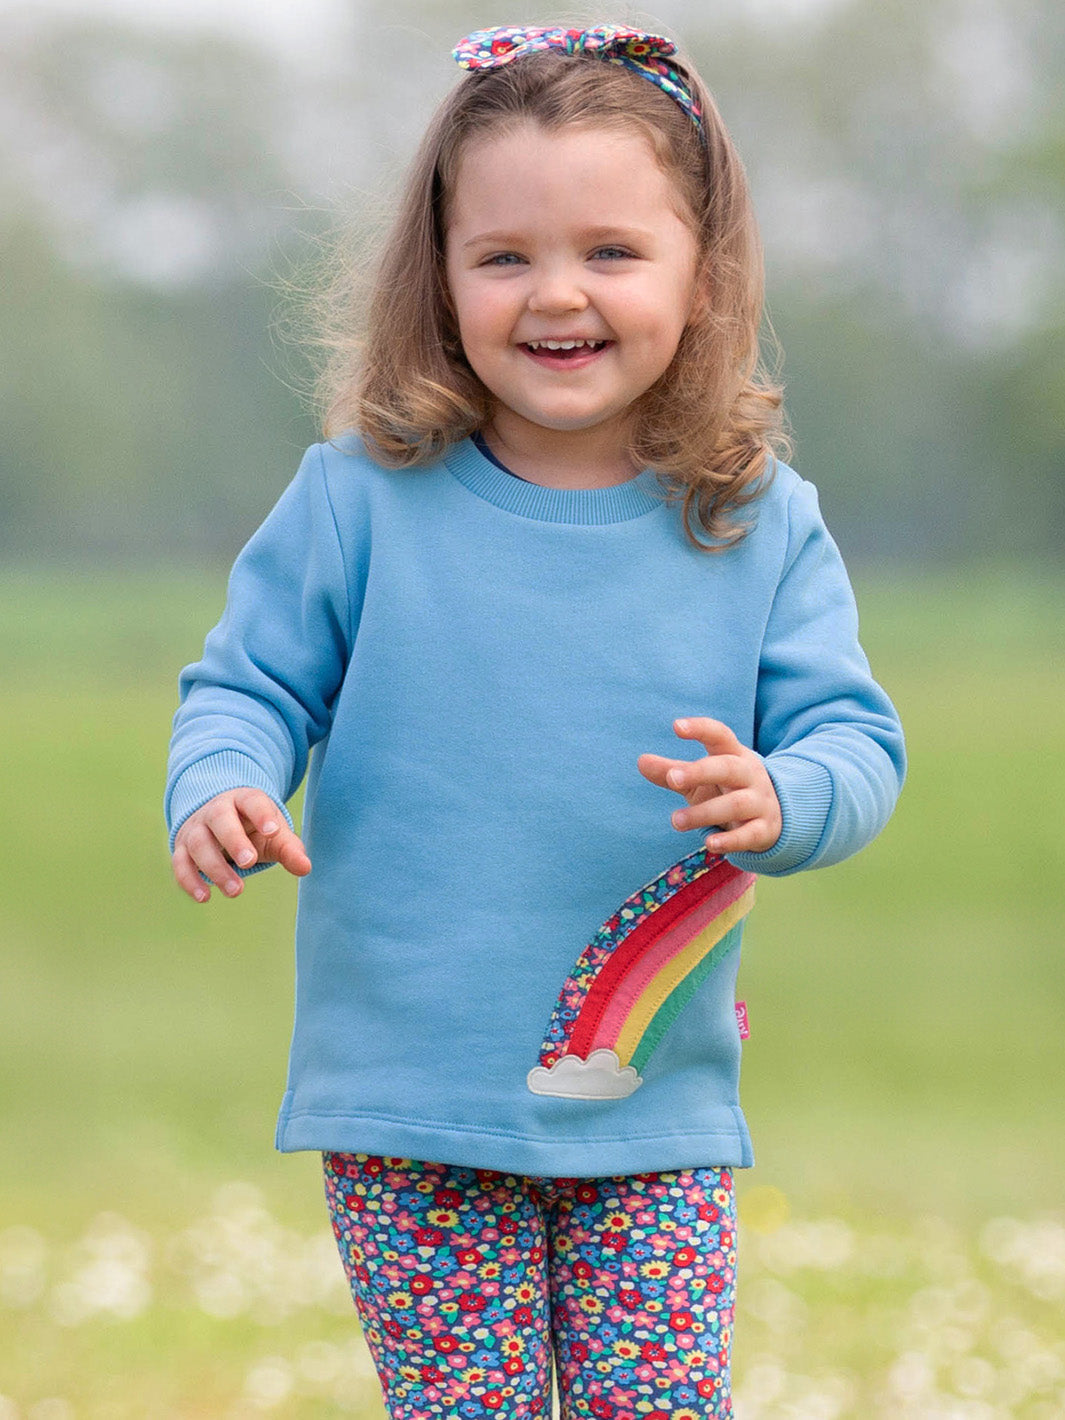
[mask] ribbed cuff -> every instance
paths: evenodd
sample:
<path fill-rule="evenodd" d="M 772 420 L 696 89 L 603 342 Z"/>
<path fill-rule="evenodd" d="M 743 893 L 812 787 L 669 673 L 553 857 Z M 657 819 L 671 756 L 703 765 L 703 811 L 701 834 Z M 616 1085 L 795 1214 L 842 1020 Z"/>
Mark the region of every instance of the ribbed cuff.
<path fill-rule="evenodd" d="M 726 854 L 728 861 L 742 870 L 763 875 L 783 875 L 806 866 L 821 841 L 832 804 L 834 792 L 831 775 L 823 765 L 801 756 L 783 753 L 766 755 L 764 763 L 774 785 L 781 808 L 783 827 L 776 844 L 764 853 L 744 852 Z"/>
<path fill-rule="evenodd" d="M 236 750 L 222 750 L 205 756 L 187 767 L 175 782 L 169 796 L 166 816 L 170 824 L 169 845 L 172 854 L 176 836 L 182 825 L 189 816 L 215 796 L 231 789 L 246 787 L 260 789 L 272 799 L 290 828 L 294 828 L 293 821 L 278 792 L 277 787 L 265 770 L 252 758 Z M 259 862 L 246 869 L 234 865 L 233 870 L 239 877 L 246 877 L 273 866 L 273 862 Z"/>

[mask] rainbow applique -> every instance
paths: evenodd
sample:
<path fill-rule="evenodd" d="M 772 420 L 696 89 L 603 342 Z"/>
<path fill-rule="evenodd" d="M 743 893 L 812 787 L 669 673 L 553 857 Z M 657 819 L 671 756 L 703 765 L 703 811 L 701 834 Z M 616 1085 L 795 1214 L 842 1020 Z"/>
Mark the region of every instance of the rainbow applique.
<path fill-rule="evenodd" d="M 710 972 L 738 945 L 743 921 L 754 901 L 754 876 L 701 849 L 672 866 L 627 899 L 593 936 L 564 984 L 549 1023 L 537 1066 L 527 1074 L 528 1087 L 533 1093 L 580 1099 L 625 1098 L 643 1083 L 640 1072 L 672 1023 Z"/>

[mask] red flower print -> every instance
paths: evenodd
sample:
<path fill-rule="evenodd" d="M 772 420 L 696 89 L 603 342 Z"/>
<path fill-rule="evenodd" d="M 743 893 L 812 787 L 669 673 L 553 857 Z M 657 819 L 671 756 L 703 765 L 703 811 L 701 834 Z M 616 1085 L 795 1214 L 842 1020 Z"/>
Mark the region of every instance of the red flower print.
<path fill-rule="evenodd" d="M 488 1391 L 483 1398 L 483 1403 L 489 1410 L 497 1410 L 503 1404 L 504 1398 L 502 1394 L 497 1391 Z"/>
<path fill-rule="evenodd" d="M 576 1190 L 576 1196 L 579 1202 L 591 1203 L 596 1201 L 598 1197 L 598 1191 L 594 1185 L 588 1184 L 581 1184 Z"/>
<path fill-rule="evenodd" d="M 458 1262 L 463 1266 L 475 1266 L 479 1264 L 483 1261 L 483 1254 L 478 1249 L 464 1249 L 458 1251 L 456 1255 Z"/>
<path fill-rule="evenodd" d="M 719 1274 L 715 1273 L 708 1277 L 706 1285 L 711 1292 L 718 1294 L 724 1290 L 725 1286 L 725 1281 Z"/>
<path fill-rule="evenodd" d="M 429 1365 L 421 1368 L 421 1376 L 423 1380 L 429 1383 L 438 1382 L 445 1380 L 447 1373 L 436 1366 Z"/>
<path fill-rule="evenodd" d="M 404 1331 L 404 1326 L 387 1317 L 383 1322 L 383 1328 L 387 1334 L 393 1337 L 398 1337 L 403 1335 Z"/>
<path fill-rule="evenodd" d="M 506 1360 L 503 1364 L 503 1370 L 509 1375 L 517 1375 L 523 1370 L 524 1364 L 522 1360 L 518 1357 L 513 1357 Z"/>
<path fill-rule="evenodd" d="M 444 1241 L 444 1234 L 441 1230 L 432 1228 L 417 1228 L 415 1232 L 415 1238 L 418 1246 L 440 1246 Z"/>
<path fill-rule="evenodd" d="M 457 1190 L 447 1189 L 437 1189 L 433 1195 L 434 1201 L 438 1206 L 448 1208 L 458 1208 L 462 1202 L 462 1196 Z"/>
<path fill-rule="evenodd" d="M 488 1300 L 483 1294 L 468 1292 L 460 1294 L 458 1299 L 462 1310 L 470 1312 L 482 1310 L 487 1304 Z"/>
<path fill-rule="evenodd" d="M 507 39 L 496 39 L 492 41 L 490 48 L 493 55 L 508 53 L 517 47 L 515 41 Z"/>
<path fill-rule="evenodd" d="M 718 1382 L 713 1378 L 708 1378 L 703 1379 L 696 1383 L 696 1390 L 701 1397 L 710 1399 L 718 1388 Z"/>
<path fill-rule="evenodd" d="M 533 1311 L 528 1305 L 515 1308 L 513 1315 L 514 1323 L 518 1326 L 531 1326 L 533 1323 Z"/>
<path fill-rule="evenodd" d="M 582 1342 L 574 1342 L 571 1346 L 571 1354 L 574 1361 L 581 1363 L 587 1360 L 589 1354 L 587 1345 Z"/>
<path fill-rule="evenodd" d="M 673 1259 L 675 1264 L 682 1267 L 689 1265 L 695 1261 L 697 1255 L 695 1249 L 688 1247 L 677 1249 Z"/>
<path fill-rule="evenodd" d="M 529 1259 L 531 1263 L 536 1264 L 542 1261 L 544 1256 L 544 1249 L 540 1246 L 535 1246 L 529 1250 Z"/>
<path fill-rule="evenodd" d="M 679 1331 L 687 1331 L 692 1325 L 693 1321 L 693 1317 L 690 1311 L 677 1311 L 670 1314 L 670 1325 L 672 1329 Z"/>
<path fill-rule="evenodd" d="M 380 1157 L 372 1156 L 367 1158 L 363 1166 L 363 1172 L 371 1176 L 375 1177 L 380 1175 L 383 1169 L 383 1161 Z"/>
<path fill-rule="evenodd" d="M 424 1275 L 417 1275 L 412 1278 L 408 1284 L 410 1290 L 417 1295 L 426 1295 L 433 1289 L 433 1283 L 432 1279 Z"/>
<path fill-rule="evenodd" d="M 433 1345 L 435 1350 L 443 1354 L 449 1354 L 455 1352 L 458 1348 L 459 1343 L 455 1337 L 449 1334 L 445 1334 L 434 1339 Z"/>
<path fill-rule="evenodd" d="M 606 1401 L 599 1398 L 596 1398 L 591 1401 L 590 1406 L 592 1414 L 602 1420 L 610 1420 L 613 1415 L 613 1406 Z"/>
<path fill-rule="evenodd" d="M 654 1342 L 647 1342 L 642 1345 L 640 1354 L 643 1360 L 652 1362 L 665 1360 L 667 1355 L 665 1347 L 658 1343 Z"/>
<path fill-rule="evenodd" d="M 711 1204 L 704 1204 L 699 1207 L 698 1212 L 700 1219 L 709 1222 L 717 1222 L 720 1217 L 720 1210 L 715 1206 Z"/>
<path fill-rule="evenodd" d="M 592 1273 L 592 1268 L 589 1262 L 579 1259 L 574 1262 L 573 1267 L 574 1275 L 582 1279 L 587 1279 L 591 1277 Z"/>
<path fill-rule="evenodd" d="M 611 1233 L 602 1238 L 602 1245 L 605 1250 L 619 1251 L 624 1249 L 626 1242 L 626 1236 L 619 1233 Z"/>
<path fill-rule="evenodd" d="M 630 1310 L 635 1310 L 639 1309 L 642 1303 L 642 1298 L 640 1292 L 630 1289 L 619 1291 L 618 1299 L 622 1306 Z"/>

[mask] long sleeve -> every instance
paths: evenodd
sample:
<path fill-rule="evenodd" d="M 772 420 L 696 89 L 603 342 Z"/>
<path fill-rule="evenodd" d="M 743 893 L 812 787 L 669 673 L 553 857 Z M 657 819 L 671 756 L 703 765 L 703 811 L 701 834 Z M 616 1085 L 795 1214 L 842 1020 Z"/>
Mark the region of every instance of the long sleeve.
<path fill-rule="evenodd" d="M 230 576 L 224 614 L 206 639 L 202 659 L 185 667 L 179 677 L 180 705 L 174 717 L 164 806 L 171 845 L 184 819 L 216 794 L 245 785 L 268 792 L 291 823 L 285 803 L 302 781 L 312 746 L 328 733 L 332 704 L 342 682 L 351 647 L 350 607 L 344 558 L 319 445 L 308 450 L 293 481 L 239 555 Z"/>
<path fill-rule="evenodd" d="M 854 598 L 841 556 L 821 517 L 815 487 L 799 481 L 789 500 L 789 535 L 784 564 L 766 628 L 759 667 L 754 748 L 763 758 L 781 803 L 784 828 L 776 845 L 765 853 L 730 853 L 729 860 L 745 870 L 775 876 L 835 863 L 860 850 L 882 830 L 894 808 L 906 771 L 902 726 L 890 699 L 873 678 L 858 638 L 858 619 Z"/>

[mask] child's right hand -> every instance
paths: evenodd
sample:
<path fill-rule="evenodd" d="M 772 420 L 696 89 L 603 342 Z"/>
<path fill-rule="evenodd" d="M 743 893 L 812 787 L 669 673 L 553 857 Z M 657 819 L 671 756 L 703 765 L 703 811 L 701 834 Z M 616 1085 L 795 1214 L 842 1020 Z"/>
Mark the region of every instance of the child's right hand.
<path fill-rule="evenodd" d="M 277 862 L 296 877 L 310 873 L 312 865 L 300 838 L 288 827 L 273 800 L 258 788 L 237 788 L 215 796 L 186 819 L 176 835 L 172 857 L 173 872 L 178 885 L 196 901 L 207 902 L 211 892 L 199 874 L 200 870 L 229 896 L 240 895 L 243 880 L 231 870 L 234 863 L 245 869 L 259 862 Z"/>

